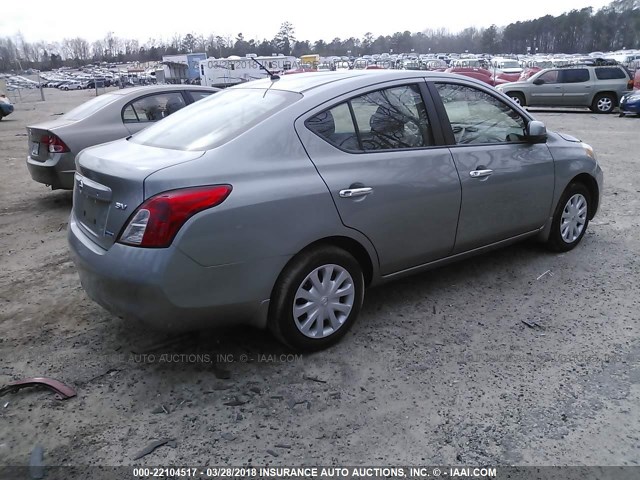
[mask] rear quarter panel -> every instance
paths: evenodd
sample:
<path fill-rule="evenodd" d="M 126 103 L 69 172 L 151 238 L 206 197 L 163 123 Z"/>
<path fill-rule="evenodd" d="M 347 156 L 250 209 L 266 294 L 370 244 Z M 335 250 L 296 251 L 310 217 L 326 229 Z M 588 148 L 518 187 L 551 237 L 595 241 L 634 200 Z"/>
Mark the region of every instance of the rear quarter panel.
<path fill-rule="evenodd" d="M 285 111 L 256 126 L 229 142 L 208 152 L 200 159 L 158 171 L 145 180 L 145 198 L 166 190 L 198 185 L 229 184 L 233 187 L 231 194 L 221 205 L 200 213 L 187 222 L 175 239 L 176 244 L 184 253 L 203 266 L 210 266 L 246 262 L 253 262 L 272 257 L 281 257 L 280 268 L 294 255 L 311 243 L 329 236 L 346 236 L 360 242 L 368 251 L 376 269 L 377 261 L 373 247 L 364 236 L 342 224 L 328 190 L 306 153 L 294 131 L 292 116 Z"/>

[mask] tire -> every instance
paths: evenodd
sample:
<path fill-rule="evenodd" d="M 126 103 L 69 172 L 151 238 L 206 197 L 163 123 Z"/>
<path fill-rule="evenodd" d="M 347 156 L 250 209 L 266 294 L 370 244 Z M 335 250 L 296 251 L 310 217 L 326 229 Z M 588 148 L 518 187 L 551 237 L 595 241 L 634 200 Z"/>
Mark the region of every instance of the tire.
<path fill-rule="evenodd" d="M 550 250 L 558 252 L 565 252 L 571 250 L 580 243 L 587 229 L 589 221 L 589 217 L 591 209 L 591 195 L 586 186 L 581 183 L 572 183 L 566 188 L 561 197 L 556 208 L 547 245 Z"/>
<path fill-rule="evenodd" d="M 364 278 L 360 264 L 346 251 L 335 246 L 325 245 L 303 251 L 286 266 L 278 278 L 271 297 L 268 326 L 272 333 L 283 343 L 296 350 L 309 352 L 323 349 L 338 342 L 347 332 L 359 315 L 364 295 Z M 330 309 L 331 305 L 336 305 L 337 309 Z M 294 314 L 294 308 L 298 308 L 298 313 Z M 315 276 L 315 282 L 310 278 Z"/>
<path fill-rule="evenodd" d="M 513 102 L 522 107 L 526 106 L 526 102 L 524 97 L 521 93 L 515 92 L 511 93 L 507 93 L 508 96 Z"/>
<path fill-rule="evenodd" d="M 606 93 L 602 93 L 595 96 L 590 109 L 596 113 L 602 114 L 606 114 L 611 113 L 614 109 L 616 105 L 617 101 L 614 95 Z"/>

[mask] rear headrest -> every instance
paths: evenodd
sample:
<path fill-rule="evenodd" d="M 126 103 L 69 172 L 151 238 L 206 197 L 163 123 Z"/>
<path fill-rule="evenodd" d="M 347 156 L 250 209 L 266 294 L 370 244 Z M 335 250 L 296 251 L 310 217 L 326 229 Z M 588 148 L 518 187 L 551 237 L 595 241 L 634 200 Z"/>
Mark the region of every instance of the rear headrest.
<path fill-rule="evenodd" d="M 326 138 L 329 137 L 335 133 L 335 123 L 334 118 L 330 110 L 328 110 L 315 116 L 308 121 L 308 127 L 313 131 L 322 136 Z"/>
<path fill-rule="evenodd" d="M 401 115 L 397 112 L 395 112 L 387 107 L 379 106 L 375 113 L 370 119 L 370 126 L 372 131 L 389 133 L 394 132 L 403 131 L 405 123 Z"/>

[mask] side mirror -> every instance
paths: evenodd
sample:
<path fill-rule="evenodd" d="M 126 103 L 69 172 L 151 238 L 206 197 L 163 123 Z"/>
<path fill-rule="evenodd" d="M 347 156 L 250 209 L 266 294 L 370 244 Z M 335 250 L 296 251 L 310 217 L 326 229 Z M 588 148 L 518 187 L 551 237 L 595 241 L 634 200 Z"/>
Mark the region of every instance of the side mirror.
<path fill-rule="evenodd" d="M 538 78 L 531 82 L 535 85 L 542 85 L 546 82 L 542 79 Z"/>
<path fill-rule="evenodd" d="M 526 140 L 530 143 L 545 143 L 547 140 L 547 133 L 545 125 L 539 121 L 533 120 L 528 123 L 526 130 Z"/>

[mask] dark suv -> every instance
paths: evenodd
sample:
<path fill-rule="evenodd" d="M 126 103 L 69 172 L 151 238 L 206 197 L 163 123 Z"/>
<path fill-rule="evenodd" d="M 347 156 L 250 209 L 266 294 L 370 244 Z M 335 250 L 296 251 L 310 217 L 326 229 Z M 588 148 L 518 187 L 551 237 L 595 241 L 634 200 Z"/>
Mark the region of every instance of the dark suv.
<path fill-rule="evenodd" d="M 500 85 L 495 87 L 506 94 L 516 103 L 523 106 L 543 106 L 588 107 L 597 113 L 608 113 L 612 112 L 625 92 L 633 88 L 633 81 L 631 75 L 624 67 L 619 65 L 597 66 L 582 65 L 559 68 L 545 69 L 535 74 L 525 81 L 513 82 Z"/>

